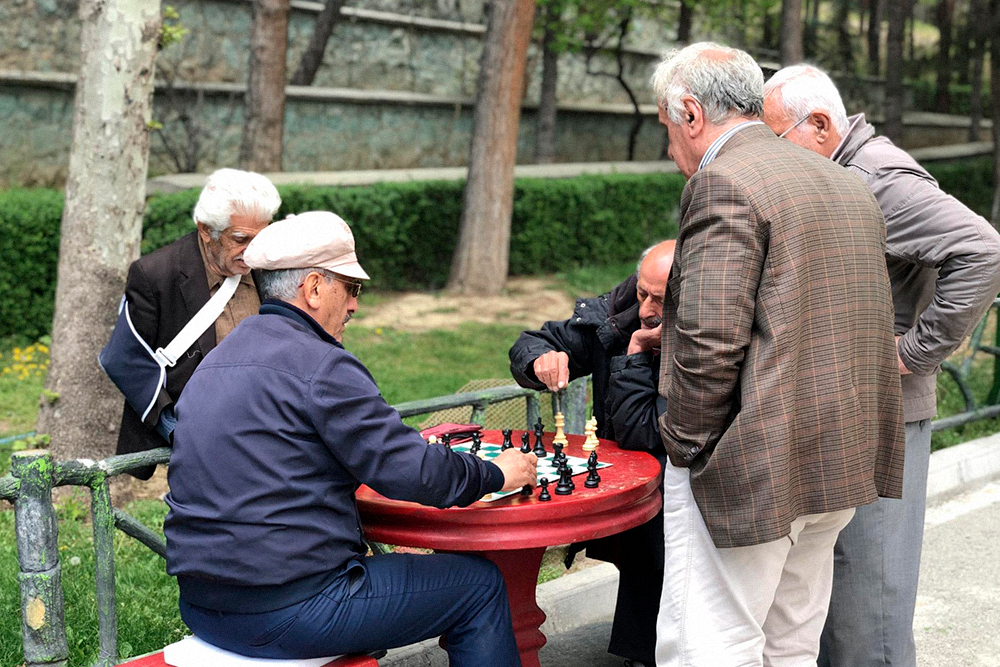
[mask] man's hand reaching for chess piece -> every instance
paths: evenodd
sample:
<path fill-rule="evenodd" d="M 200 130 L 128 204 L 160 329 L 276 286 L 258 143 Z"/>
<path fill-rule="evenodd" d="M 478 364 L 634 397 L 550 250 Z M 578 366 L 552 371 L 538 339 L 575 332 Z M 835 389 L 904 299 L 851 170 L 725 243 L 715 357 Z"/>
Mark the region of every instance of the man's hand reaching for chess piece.
<path fill-rule="evenodd" d="M 556 392 L 566 388 L 570 378 L 569 365 L 569 355 L 565 352 L 552 350 L 537 357 L 533 363 L 533 369 L 536 377 L 541 382 L 552 392 Z"/>
<path fill-rule="evenodd" d="M 536 469 L 537 465 L 537 457 L 532 453 L 525 454 L 514 448 L 502 452 L 491 461 L 500 468 L 504 477 L 504 484 L 500 492 L 510 491 L 519 489 L 527 485 L 533 488 L 537 485 Z"/>

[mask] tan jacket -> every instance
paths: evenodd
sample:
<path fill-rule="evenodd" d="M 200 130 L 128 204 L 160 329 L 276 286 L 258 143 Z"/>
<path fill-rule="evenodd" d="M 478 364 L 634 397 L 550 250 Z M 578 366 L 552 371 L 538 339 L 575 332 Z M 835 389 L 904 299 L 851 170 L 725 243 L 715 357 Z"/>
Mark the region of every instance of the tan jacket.
<path fill-rule="evenodd" d="M 861 177 L 871 189 L 887 221 L 887 260 L 895 310 L 895 334 L 903 336 L 899 343 L 899 356 L 912 374 L 902 377 L 905 418 L 907 422 L 933 418 L 936 413 L 936 376 L 941 364 L 971 332 L 1000 291 L 1000 236 L 987 221 L 938 187 L 937 182 L 909 155 L 886 138 L 874 136 L 874 129 L 862 114 L 851 118 L 851 129 L 832 159 Z"/>
<path fill-rule="evenodd" d="M 785 536 L 797 516 L 840 510 L 872 502 L 879 496 L 901 497 L 904 433 L 900 384 L 893 336 L 891 291 L 885 263 L 885 224 L 874 197 L 861 181 L 829 160 L 776 137 L 766 126 L 752 126 L 737 133 L 724 145 L 715 161 L 692 176 L 683 192 L 677 248 L 665 298 L 660 391 L 668 406 L 660 421 L 661 434 L 673 464 L 690 467 L 693 492 L 717 547 L 757 545 Z"/>

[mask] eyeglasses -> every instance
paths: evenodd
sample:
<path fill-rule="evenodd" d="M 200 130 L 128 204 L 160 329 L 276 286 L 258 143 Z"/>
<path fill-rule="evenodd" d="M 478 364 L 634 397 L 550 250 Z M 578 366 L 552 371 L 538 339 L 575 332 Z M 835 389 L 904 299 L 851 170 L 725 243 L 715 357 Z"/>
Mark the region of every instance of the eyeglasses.
<path fill-rule="evenodd" d="M 344 285 L 351 296 L 356 299 L 359 297 L 362 290 L 362 283 L 359 281 L 351 281 L 334 275 L 333 278 Z"/>
<path fill-rule="evenodd" d="M 779 138 L 783 138 L 790 132 L 798 126 L 808 119 L 811 114 L 806 114 L 783 132 L 777 136 Z"/>

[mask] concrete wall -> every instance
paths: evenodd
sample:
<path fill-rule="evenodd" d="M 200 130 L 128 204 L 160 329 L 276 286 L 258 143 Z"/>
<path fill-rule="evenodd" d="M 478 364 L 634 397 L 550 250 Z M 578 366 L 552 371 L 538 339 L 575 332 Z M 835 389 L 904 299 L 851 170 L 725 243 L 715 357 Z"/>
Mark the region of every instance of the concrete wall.
<path fill-rule="evenodd" d="M 460 166 L 466 162 L 482 32 L 484 0 L 351 0 L 330 42 L 314 87 L 289 94 L 285 132 L 285 169 L 306 171 Z M 66 176 L 72 118 L 72 92 L 79 47 L 79 26 L 76 0 L 0 0 L 0 145 L 0 187 L 15 184 L 60 184 Z M 158 56 L 161 78 L 178 84 L 157 89 L 155 117 L 165 128 L 153 138 L 150 168 L 153 175 L 234 164 L 242 123 L 242 89 L 246 76 L 250 16 L 248 0 L 173 0 L 190 35 Z M 588 62 L 581 54 L 564 54 L 560 63 L 557 162 L 625 160 L 630 120 L 627 95 L 615 80 L 587 73 Z M 648 80 L 662 49 L 670 45 L 674 21 L 639 23 L 625 60 L 627 80 L 644 104 L 652 103 Z M 518 163 L 531 162 L 541 64 L 537 45 L 529 53 L 529 71 L 518 151 Z M 312 30 L 319 3 L 294 0 L 290 27 L 289 76 L 296 66 Z M 658 159 L 664 138 L 651 107 L 647 107 L 636 159 Z M 868 81 L 844 87 L 850 108 L 881 108 L 882 86 Z M 592 69 L 614 69 L 607 53 L 588 63 Z M 200 144 L 196 158 L 173 159 L 170 154 L 191 153 L 192 138 Z M 914 135 L 915 146 L 935 143 L 933 132 Z M 200 85 L 200 94 L 176 92 Z M 194 120 L 186 125 L 180 120 L 183 111 Z M 958 138 L 962 130 L 948 130 Z"/>

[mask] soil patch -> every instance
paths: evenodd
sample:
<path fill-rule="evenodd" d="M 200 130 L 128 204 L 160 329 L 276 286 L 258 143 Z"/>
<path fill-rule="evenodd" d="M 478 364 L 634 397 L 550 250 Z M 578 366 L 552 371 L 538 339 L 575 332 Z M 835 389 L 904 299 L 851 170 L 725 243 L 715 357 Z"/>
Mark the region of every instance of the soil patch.
<path fill-rule="evenodd" d="M 503 294 L 490 297 L 459 295 L 445 292 L 429 293 L 420 292 L 396 293 L 372 306 L 365 306 L 363 296 L 358 315 L 351 325 L 372 328 L 391 328 L 411 332 L 458 328 L 462 323 L 471 322 L 482 324 L 507 324 L 536 328 L 546 321 L 564 319 L 571 315 L 575 301 L 559 287 L 544 279 L 529 277 L 510 278 Z"/>

